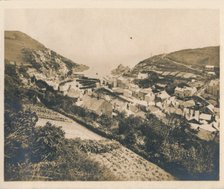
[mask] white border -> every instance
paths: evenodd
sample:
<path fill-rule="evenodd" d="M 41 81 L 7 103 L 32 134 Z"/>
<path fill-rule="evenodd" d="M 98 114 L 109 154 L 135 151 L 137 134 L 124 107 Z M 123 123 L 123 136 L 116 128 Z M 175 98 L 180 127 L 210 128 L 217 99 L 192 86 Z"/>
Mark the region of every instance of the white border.
<path fill-rule="evenodd" d="M 3 89 L 4 83 L 4 40 L 3 42 L 4 36 L 3 26 L 4 24 L 3 9 L 17 9 L 26 8 L 30 9 L 35 8 L 45 9 L 52 8 L 50 9 L 73 8 L 129 8 L 140 8 L 147 9 L 145 8 L 158 9 L 220 9 L 220 82 L 221 91 L 220 102 L 221 107 L 219 112 L 222 112 L 223 106 L 222 107 L 223 102 L 224 92 L 222 83 L 224 78 L 222 64 L 224 51 L 223 53 L 224 36 L 221 34 L 224 33 L 224 1 L 218 0 L 199 0 L 179 0 L 181 1 L 159 0 L 140 1 L 134 0 L 112 1 L 108 0 L 102 1 L 97 0 L 89 1 L 90 0 L 77 1 L 65 0 L 61 1 L 57 0 L 27 1 L 18 0 L 4 1 L 0 1 L 0 83 L 0 90 L 1 96 L 0 105 L 1 114 L 0 119 L 3 130 L 0 135 L 1 144 L 0 153 L 2 154 L 0 158 L 1 162 L 0 167 L 1 167 L 0 178 L 1 181 L 0 188 L 33 188 L 31 189 L 39 188 L 80 188 L 128 188 L 132 189 L 141 188 L 167 188 L 165 189 L 178 188 L 185 189 L 192 188 L 203 189 L 207 188 L 222 189 L 224 188 L 224 165 L 223 159 L 224 155 L 222 149 L 220 155 L 220 181 L 161 181 L 157 182 L 153 181 L 135 182 L 131 181 L 113 182 L 76 182 L 78 181 L 70 182 L 66 181 L 62 182 L 4 182 L 3 173 L 3 147 L 4 149 L 3 140 L 4 136 L 3 109 L 3 101 L 4 93 Z M 223 147 L 223 131 L 222 124 L 224 121 L 221 113 L 220 146 L 221 150 Z"/>

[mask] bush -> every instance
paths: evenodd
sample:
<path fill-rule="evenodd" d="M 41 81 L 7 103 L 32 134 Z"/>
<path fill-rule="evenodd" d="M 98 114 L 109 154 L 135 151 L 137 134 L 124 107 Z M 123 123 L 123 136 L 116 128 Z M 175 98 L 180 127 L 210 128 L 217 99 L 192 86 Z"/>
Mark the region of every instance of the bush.
<path fill-rule="evenodd" d="M 99 154 L 103 153 L 110 152 L 113 150 L 120 148 L 120 144 L 116 142 L 112 142 L 105 140 L 98 141 L 92 140 L 86 140 L 78 141 L 80 140 L 76 140 L 74 141 L 80 150 L 84 152 L 89 152 Z"/>
<path fill-rule="evenodd" d="M 113 119 L 105 114 L 103 114 L 98 118 L 98 122 L 104 127 L 111 127 L 113 123 Z"/>
<path fill-rule="evenodd" d="M 62 152 L 62 150 L 64 146 L 64 137 L 65 133 L 62 131 L 60 127 L 56 127 L 51 124 L 48 121 L 44 127 L 39 127 L 35 129 L 35 135 L 33 140 L 32 159 L 33 162 L 37 162 L 45 160 L 51 161 L 56 159 Z"/>
<path fill-rule="evenodd" d="M 42 127 L 35 127 L 38 118 L 34 112 L 20 112 L 18 113 L 8 113 L 5 125 L 5 159 L 5 180 L 83 180 L 115 180 L 115 177 L 104 167 L 93 161 L 83 152 L 79 148 L 82 143 L 83 147 L 82 141 L 78 141 L 80 145 L 77 145 L 77 141 L 64 139 L 64 133 L 60 127 L 56 127 L 49 123 Z M 90 141 L 89 145 L 92 150 L 97 153 L 102 153 L 118 148 L 117 144 L 101 144 L 96 142 Z M 97 145 L 96 149 L 94 145 Z"/>
<path fill-rule="evenodd" d="M 38 119 L 38 118 L 35 113 L 28 111 L 25 112 L 13 113 L 6 112 L 5 117 L 5 159 L 6 163 L 17 164 L 15 163 L 29 161 L 31 154 L 34 135 L 34 127 Z"/>
<path fill-rule="evenodd" d="M 69 181 L 77 181 L 75 180 L 82 181 L 91 181 L 116 180 L 116 177 L 106 168 L 102 166 L 98 163 L 90 159 L 87 155 L 87 154 L 80 151 L 77 145 L 77 141 L 71 140 L 66 140 L 63 150 L 62 154 L 54 161 L 50 161 L 44 162 L 39 163 L 40 167 L 40 170 L 39 175 L 46 177 L 52 180 L 58 181 L 59 180 L 64 181 L 68 180 Z M 79 143 L 82 143 L 81 139 Z"/>
<path fill-rule="evenodd" d="M 5 64 L 5 87 L 4 92 L 5 96 L 4 101 L 5 109 L 16 112 L 20 111 L 22 107 L 21 104 L 21 97 L 22 95 L 20 87 L 21 83 L 21 81 L 17 73 L 17 69 L 15 65 L 7 64 Z"/>
<path fill-rule="evenodd" d="M 217 159 L 219 159 L 218 154 L 219 154 L 218 150 L 217 145 L 211 142 L 205 143 L 198 143 L 198 146 L 192 145 L 187 149 L 184 148 L 184 147 L 177 143 L 164 143 L 161 148 L 161 151 L 165 160 L 167 165 L 171 164 L 175 167 L 171 167 L 170 170 L 173 174 L 178 174 L 180 178 L 189 179 L 198 179 L 202 180 L 211 179 L 218 179 L 218 163 Z"/>

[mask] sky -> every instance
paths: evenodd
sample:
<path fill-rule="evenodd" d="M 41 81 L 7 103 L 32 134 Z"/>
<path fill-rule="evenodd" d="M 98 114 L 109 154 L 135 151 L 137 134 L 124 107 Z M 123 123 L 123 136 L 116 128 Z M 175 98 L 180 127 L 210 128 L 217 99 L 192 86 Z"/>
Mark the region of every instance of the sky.
<path fill-rule="evenodd" d="M 100 73 L 108 73 L 119 64 L 132 67 L 141 61 L 153 55 L 175 51 L 183 49 L 196 48 L 219 45 L 219 12 L 216 10 L 207 10 L 163 9 L 9 9 L 5 11 L 5 30 L 19 30 L 29 35 L 43 44 L 47 47 L 72 60 L 77 63 L 88 65 L 93 70 Z"/>

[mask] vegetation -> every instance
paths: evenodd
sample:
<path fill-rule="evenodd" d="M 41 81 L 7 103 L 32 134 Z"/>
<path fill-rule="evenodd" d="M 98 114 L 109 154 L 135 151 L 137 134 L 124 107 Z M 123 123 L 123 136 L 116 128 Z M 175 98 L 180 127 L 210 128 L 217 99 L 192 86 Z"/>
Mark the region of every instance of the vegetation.
<path fill-rule="evenodd" d="M 31 92 L 24 90 L 19 79 L 17 65 L 6 64 L 5 69 L 5 110 L 4 135 L 5 139 L 4 142 L 5 146 L 4 155 L 4 171 L 5 180 L 9 181 L 32 180 L 110 180 L 115 180 L 116 178 L 105 168 L 100 165 L 100 164 L 93 161 L 79 148 L 83 141 L 78 141 L 69 140 L 64 137 L 64 133 L 60 128 L 48 123 L 42 127 L 35 127 L 38 118 L 35 112 L 27 111 L 23 111 L 22 102 L 29 99 L 32 95 L 43 95 L 35 90 Z M 102 146 L 99 151 L 111 149 L 117 147 L 112 145 Z M 27 96 L 28 93 L 31 96 Z"/>
<path fill-rule="evenodd" d="M 16 66 L 11 64 L 7 64 L 6 62 L 5 71 L 5 99 L 4 97 L 5 103 L 5 108 L 6 110 L 17 111 L 20 109 L 21 109 L 21 105 L 20 101 L 21 101 L 20 97 L 21 93 L 21 89 L 20 88 L 21 82 L 18 75 L 16 70 Z"/>
<path fill-rule="evenodd" d="M 82 145 L 82 141 L 75 142 L 72 140 L 68 140 L 64 138 L 64 132 L 59 128 L 48 123 L 43 127 L 35 127 L 36 122 L 38 119 L 35 113 L 31 112 L 20 112 L 16 114 L 10 114 L 6 116 L 7 120 L 5 124 L 5 180 L 111 180 L 115 179 L 113 175 L 104 168 L 91 160 L 78 148 Z M 96 153 L 109 149 L 116 148 L 116 145 L 110 145 L 105 148 L 105 146 L 101 146 Z"/>
<path fill-rule="evenodd" d="M 79 139 L 73 141 L 78 143 L 79 147 L 80 150 L 86 152 L 91 153 L 89 152 L 99 154 L 103 153 L 110 152 L 113 150 L 120 148 L 120 144 L 116 142 L 110 142 L 110 140 L 106 141 L 108 140 L 95 141 L 97 140 L 82 140 L 81 144 Z M 77 144 L 73 144 L 76 145 L 77 145 Z"/>
<path fill-rule="evenodd" d="M 127 117 L 124 113 L 118 113 L 117 117 L 113 119 L 104 115 L 98 116 L 84 108 L 79 107 L 74 104 L 66 102 L 66 98 L 64 98 L 54 103 L 58 105 L 56 109 L 61 108 L 66 112 L 75 114 L 89 123 L 88 128 L 92 129 L 96 132 L 104 136 L 118 140 L 124 145 L 133 150 L 137 153 L 140 154 L 149 160 L 157 164 L 178 178 L 186 180 L 203 180 L 212 179 L 210 180 L 218 179 L 219 165 L 219 144 L 214 141 L 207 142 L 199 139 L 190 131 L 187 123 L 183 117 L 173 115 L 170 125 L 166 125 L 155 116 L 150 113 L 146 115 L 147 119 L 146 120 L 132 115 Z M 95 122 L 98 122 L 98 127 L 93 126 Z M 117 121 L 118 127 L 112 127 Z"/>

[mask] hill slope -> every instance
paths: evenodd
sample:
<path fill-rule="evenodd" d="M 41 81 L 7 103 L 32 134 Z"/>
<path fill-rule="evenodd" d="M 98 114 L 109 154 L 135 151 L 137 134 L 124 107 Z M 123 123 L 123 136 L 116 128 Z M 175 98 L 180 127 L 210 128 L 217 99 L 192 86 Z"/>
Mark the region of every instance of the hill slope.
<path fill-rule="evenodd" d="M 182 62 L 188 65 L 197 66 L 214 65 L 215 67 L 219 67 L 219 47 L 215 46 L 217 47 L 209 47 L 194 49 L 188 49 L 174 52 L 167 55 L 167 57 L 171 59 L 172 60 L 179 62 Z"/>
<path fill-rule="evenodd" d="M 194 73 L 196 74 L 202 72 L 200 71 L 204 69 L 205 65 L 214 65 L 215 67 L 219 67 L 219 48 L 220 47 L 217 46 L 213 47 L 209 47 L 194 49 L 188 49 L 174 52 L 167 54 L 162 54 L 151 57 L 142 61 L 136 65 L 132 71 L 134 73 L 144 72 L 151 71 L 178 71 Z"/>
<path fill-rule="evenodd" d="M 5 31 L 5 60 L 10 63 L 16 62 L 16 65 L 34 69 L 34 72 L 38 72 L 49 77 L 57 75 L 61 76 L 66 75 L 70 71 L 83 71 L 89 68 L 87 66 L 78 64 L 66 58 L 47 48 L 42 44 L 29 36 L 19 31 Z"/>

